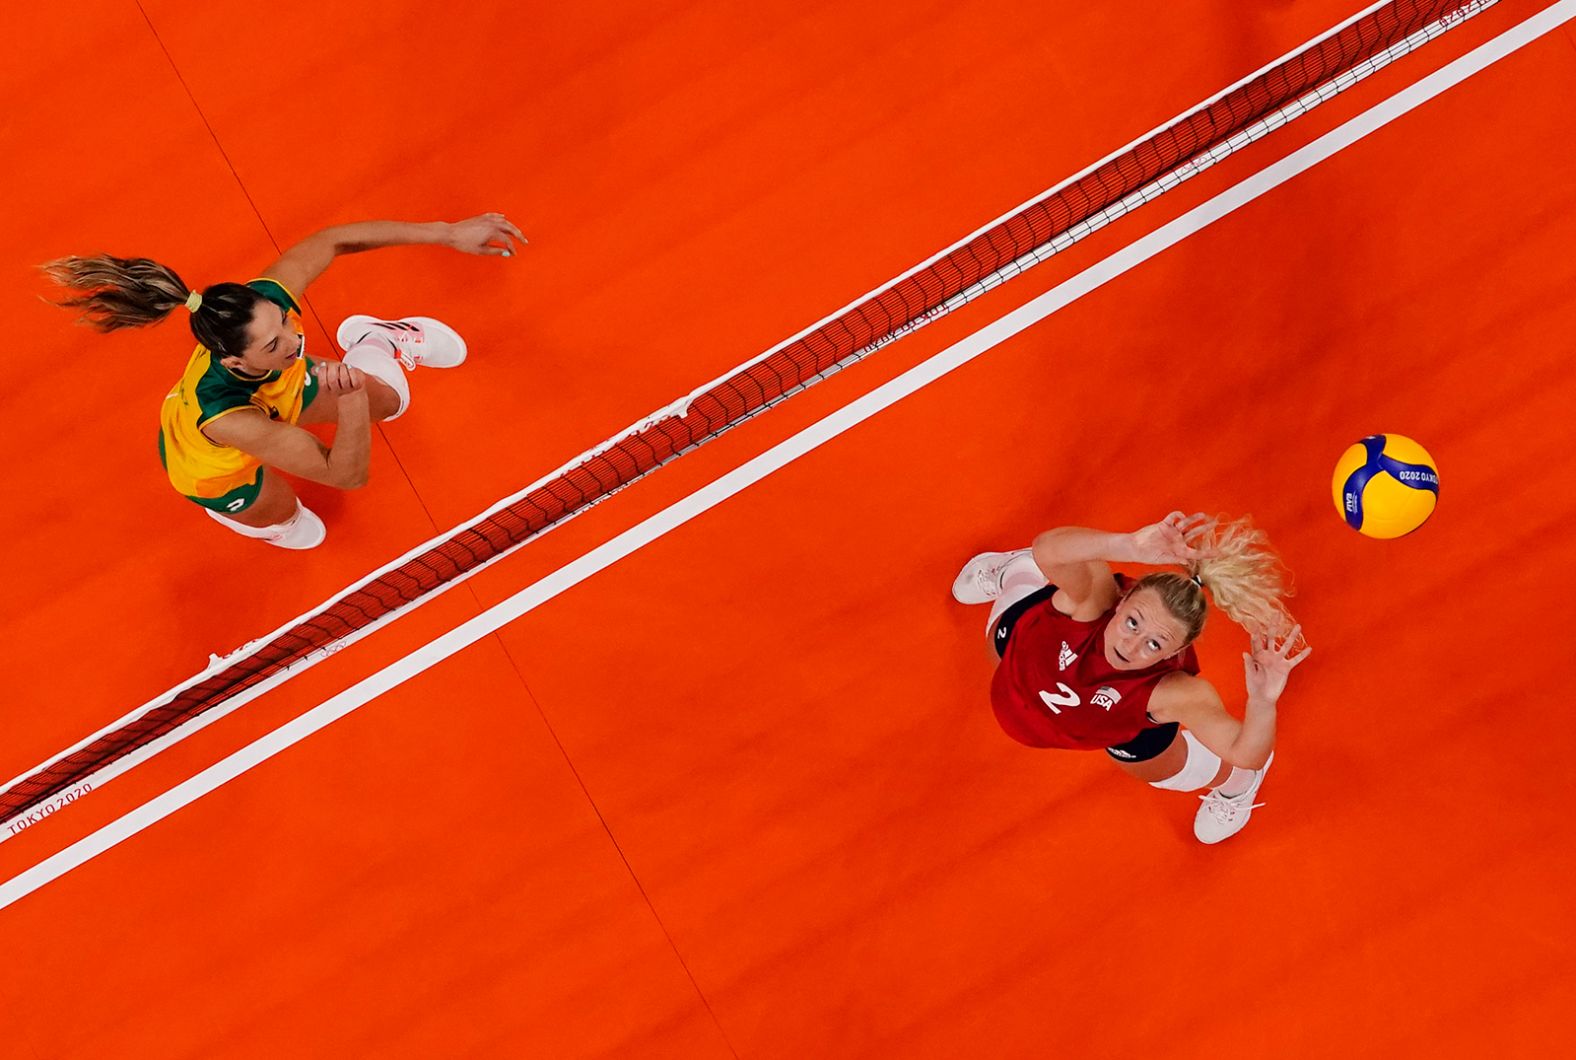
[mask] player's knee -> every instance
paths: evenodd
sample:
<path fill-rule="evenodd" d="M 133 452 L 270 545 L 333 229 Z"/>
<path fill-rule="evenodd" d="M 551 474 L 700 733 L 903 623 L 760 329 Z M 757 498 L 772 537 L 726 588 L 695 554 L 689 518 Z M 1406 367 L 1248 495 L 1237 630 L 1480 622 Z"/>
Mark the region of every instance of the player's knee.
<path fill-rule="evenodd" d="M 1222 766 L 1220 758 L 1200 743 L 1194 735 L 1184 729 L 1179 732 L 1185 742 L 1186 758 L 1180 769 L 1170 777 L 1149 782 L 1156 788 L 1181 791 L 1193 791 L 1209 786 Z"/>
<path fill-rule="evenodd" d="M 402 411 L 402 399 L 390 386 L 379 381 L 369 384 L 369 412 L 375 421 L 386 421 L 396 418 Z"/>

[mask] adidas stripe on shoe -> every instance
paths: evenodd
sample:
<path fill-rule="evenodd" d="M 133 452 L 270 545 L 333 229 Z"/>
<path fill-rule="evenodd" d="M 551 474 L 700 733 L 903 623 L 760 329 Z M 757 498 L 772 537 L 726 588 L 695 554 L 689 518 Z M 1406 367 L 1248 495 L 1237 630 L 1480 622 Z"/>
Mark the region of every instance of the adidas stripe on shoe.
<path fill-rule="evenodd" d="M 463 363 L 467 355 L 467 345 L 455 330 L 436 319 L 425 317 L 412 317 L 389 321 L 358 313 L 347 318 L 337 328 L 336 338 L 341 349 L 347 352 L 370 335 L 381 337 L 392 344 L 396 356 L 407 370 L 420 366 L 435 368 L 450 368 Z"/>

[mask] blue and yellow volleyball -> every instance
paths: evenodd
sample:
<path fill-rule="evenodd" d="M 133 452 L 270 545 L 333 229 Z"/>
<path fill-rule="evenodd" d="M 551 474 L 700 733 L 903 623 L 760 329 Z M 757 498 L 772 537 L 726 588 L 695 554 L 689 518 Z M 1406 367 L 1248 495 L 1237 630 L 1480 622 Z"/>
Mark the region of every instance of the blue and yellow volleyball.
<path fill-rule="evenodd" d="M 1346 450 L 1336 464 L 1332 484 L 1334 503 L 1348 525 L 1366 536 L 1383 539 L 1399 538 L 1418 529 L 1433 514 L 1439 494 L 1439 478 L 1436 464 L 1430 454 L 1417 442 L 1399 434 L 1367 436 Z"/>

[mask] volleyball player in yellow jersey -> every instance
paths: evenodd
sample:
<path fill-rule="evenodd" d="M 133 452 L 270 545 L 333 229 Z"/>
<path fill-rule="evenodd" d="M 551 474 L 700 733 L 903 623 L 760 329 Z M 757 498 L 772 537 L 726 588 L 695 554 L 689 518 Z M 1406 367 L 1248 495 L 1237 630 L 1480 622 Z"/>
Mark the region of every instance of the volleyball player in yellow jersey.
<path fill-rule="evenodd" d="M 509 256 L 525 237 L 502 214 L 492 213 L 453 223 L 361 222 L 323 229 L 291 247 L 257 279 L 190 290 L 172 269 L 147 259 L 122 259 L 106 255 L 62 258 L 43 266 L 47 275 L 74 293 L 60 304 L 83 310 L 81 321 L 101 331 L 151 324 L 184 306 L 198 345 L 181 377 L 163 401 L 158 451 L 174 488 L 232 531 L 287 549 L 313 548 L 327 536 L 320 518 L 302 505 L 280 471 L 346 490 L 364 485 L 368 474 L 371 422 L 399 417 L 410 403 L 406 370 L 419 366 L 452 367 L 465 360 L 466 344 L 452 328 L 426 316 L 387 321 L 363 315 L 349 316 L 336 330 L 342 360 L 307 358 L 298 298 L 338 255 L 392 246 L 435 243 L 466 253 Z M 337 423 L 332 446 L 324 446 L 303 424 Z"/>

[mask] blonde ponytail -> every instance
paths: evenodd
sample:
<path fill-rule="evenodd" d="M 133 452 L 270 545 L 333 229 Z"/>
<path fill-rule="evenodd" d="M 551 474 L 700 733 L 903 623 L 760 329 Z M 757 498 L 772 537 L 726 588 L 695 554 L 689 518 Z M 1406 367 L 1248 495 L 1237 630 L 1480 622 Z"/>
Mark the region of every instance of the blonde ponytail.
<path fill-rule="evenodd" d="M 1202 558 L 1189 565 L 1189 574 L 1200 579 L 1216 603 L 1231 619 L 1254 635 L 1284 636 L 1294 623 L 1283 600 L 1293 594 L 1287 571 L 1264 531 L 1254 526 L 1249 516 L 1232 520 L 1221 517 L 1203 530 L 1194 544 L 1201 552 Z"/>
<path fill-rule="evenodd" d="M 1279 640 L 1295 625 L 1283 600 L 1293 594 L 1286 569 L 1268 541 L 1267 535 L 1246 516 L 1232 520 L 1222 515 L 1190 535 L 1188 543 L 1199 550 L 1203 557 L 1188 564 L 1186 576 L 1173 572 L 1154 572 L 1137 581 L 1131 590 L 1154 589 L 1169 613 L 1183 625 L 1187 643 L 1192 641 L 1202 632 L 1208 610 L 1206 592 L 1226 615 L 1253 635 L 1269 635 Z"/>

